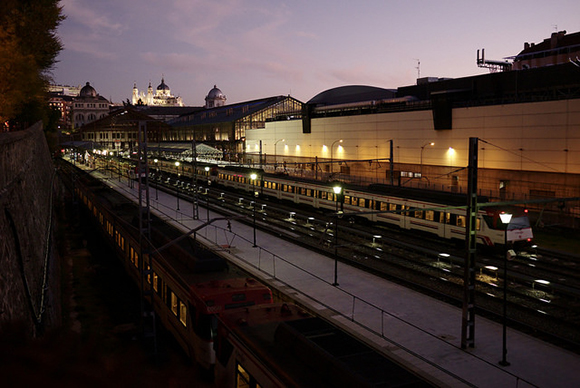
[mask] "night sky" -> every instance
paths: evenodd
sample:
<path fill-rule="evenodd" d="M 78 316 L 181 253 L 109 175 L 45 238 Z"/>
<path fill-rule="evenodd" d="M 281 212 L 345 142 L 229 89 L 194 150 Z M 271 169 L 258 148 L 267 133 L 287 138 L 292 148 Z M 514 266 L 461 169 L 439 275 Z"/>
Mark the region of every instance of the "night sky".
<path fill-rule="evenodd" d="M 155 89 L 163 76 L 172 93 L 182 97 L 186 106 L 202 106 L 209 90 L 216 84 L 232 103 L 277 95 L 290 95 L 305 102 L 320 92 L 338 86 L 359 84 L 390 88 L 414 84 L 419 73 L 421 77 L 461 77 L 489 72 L 476 66 L 476 51 L 486 48 L 486 58 L 499 60 L 515 55 L 523 49 L 524 42 L 539 43 L 555 31 L 565 30 L 569 33 L 580 31 L 580 3 L 576 0 L 532 1 L 429 1 L 407 0 L 321 1 L 233 0 L 208 1 L 196 0 L 141 1 L 135 0 L 62 0 L 66 18 L 57 31 L 65 46 L 53 73 L 54 83 L 76 86 L 91 82 L 99 94 L 118 103 L 130 98 L 134 82 L 142 92 L 150 82 Z"/>

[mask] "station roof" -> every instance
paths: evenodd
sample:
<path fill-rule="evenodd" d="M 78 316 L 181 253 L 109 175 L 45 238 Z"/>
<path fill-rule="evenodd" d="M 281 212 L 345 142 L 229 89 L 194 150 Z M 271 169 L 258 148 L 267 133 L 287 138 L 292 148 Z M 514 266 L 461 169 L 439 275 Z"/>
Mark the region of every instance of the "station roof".
<path fill-rule="evenodd" d="M 234 122 L 252 114 L 260 111 L 287 99 L 293 99 L 292 97 L 279 95 L 271 97 L 222 106 L 214 108 L 200 110 L 189 114 L 185 114 L 168 122 L 168 124 L 174 127 L 199 125 L 206 124 L 212 124 Z"/>
<path fill-rule="evenodd" d="M 388 99 L 394 98 L 396 95 L 396 90 L 370 86 L 360 85 L 348 85 L 329 89 L 318 94 L 308 101 L 307 104 L 319 106 L 332 105 L 368 101 Z"/>
<path fill-rule="evenodd" d="M 168 142 L 154 143 L 149 142 L 148 147 L 149 151 L 154 152 L 163 152 L 177 154 L 181 154 L 185 156 L 191 156 L 192 152 L 192 142 Z M 197 156 L 201 158 L 220 159 L 223 157 L 223 151 L 217 149 L 202 143 L 196 143 L 195 146 Z"/>

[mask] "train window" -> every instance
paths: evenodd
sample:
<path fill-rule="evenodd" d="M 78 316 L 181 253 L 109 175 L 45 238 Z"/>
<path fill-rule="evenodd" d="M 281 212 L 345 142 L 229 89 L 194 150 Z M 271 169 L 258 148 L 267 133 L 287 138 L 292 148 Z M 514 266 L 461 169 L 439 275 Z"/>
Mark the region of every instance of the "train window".
<path fill-rule="evenodd" d="M 425 219 L 430 221 L 434 221 L 435 219 L 435 212 L 431 210 L 427 210 L 426 212 L 425 210 Z"/>
<path fill-rule="evenodd" d="M 447 223 L 449 223 L 451 225 L 456 225 L 457 223 L 457 217 L 456 215 L 451 213 L 447 213 Z"/>
<path fill-rule="evenodd" d="M 397 205 L 393 203 L 390 203 L 389 205 L 389 209 L 390 211 L 394 211 L 398 210 L 397 207 Z"/>
<path fill-rule="evenodd" d="M 155 291 L 155 292 L 159 293 L 159 279 L 158 275 L 154 272 L 153 273 L 153 288 Z"/>
<path fill-rule="evenodd" d="M 256 382 L 255 377 L 251 376 L 238 362 L 236 370 L 235 387 L 238 388 L 258 388 L 261 386 Z"/>
<path fill-rule="evenodd" d="M 344 197 L 344 204 L 351 204 L 351 197 L 346 195 Z"/>
<path fill-rule="evenodd" d="M 366 200 L 364 198 L 360 198 L 359 201 L 359 207 L 367 207 L 366 204 Z M 373 202 L 369 200 L 369 205 Z"/>
<path fill-rule="evenodd" d="M 312 197 L 313 190 L 311 189 L 307 189 L 306 191 L 306 195 L 309 197 Z"/>
<path fill-rule="evenodd" d="M 178 312 L 178 299 L 176 295 L 172 292 L 170 292 L 170 306 L 173 313 L 173 314 L 177 316 Z"/>
<path fill-rule="evenodd" d="M 271 184 L 271 189 L 276 190 L 277 190 L 277 183 L 273 182 Z"/>
<path fill-rule="evenodd" d="M 476 230 L 479 231 L 481 227 L 481 220 L 482 219 L 478 218 L 476 220 Z"/>
<path fill-rule="evenodd" d="M 414 216 L 416 218 L 422 219 L 423 217 L 423 211 L 421 210 L 417 210 L 413 213 L 415 213 Z"/>
<path fill-rule="evenodd" d="M 355 197 L 351 197 L 351 204 L 357 206 L 359 205 L 359 199 Z"/>
<path fill-rule="evenodd" d="M 300 188 L 300 193 L 301 195 L 305 195 L 306 193 L 306 188 Z"/>
<path fill-rule="evenodd" d="M 465 216 L 457 216 L 456 223 L 456 225 L 460 227 L 466 227 Z"/>
<path fill-rule="evenodd" d="M 328 195 L 329 194 L 325 191 L 319 191 L 320 197 L 322 199 L 327 199 Z"/>
<path fill-rule="evenodd" d="M 379 206 L 379 208 L 377 208 L 381 211 L 388 211 L 389 209 L 389 204 L 384 202 L 378 202 Z"/>
<path fill-rule="evenodd" d="M 182 326 L 187 326 L 187 321 L 186 323 L 187 315 L 187 308 L 185 304 L 181 301 L 179 301 L 179 316 L 180 322 L 184 325 Z"/>

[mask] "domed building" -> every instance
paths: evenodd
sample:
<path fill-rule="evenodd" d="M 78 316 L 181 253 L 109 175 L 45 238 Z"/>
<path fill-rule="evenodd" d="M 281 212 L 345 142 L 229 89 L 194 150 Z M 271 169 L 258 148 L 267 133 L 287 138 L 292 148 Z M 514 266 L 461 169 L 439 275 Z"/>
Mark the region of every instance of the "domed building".
<path fill-rule="evenodd" d="M 72 116 L 73 122 L 72 124 L 73 128 L 77 128 L 89 123 L 95 121 L 108 115 L 110 103 L 107 99 L 98 94 L 94 87 L 92 87 L 88 81 L 86 85 L 80 89 L 78 96 L 73 98 L 72 105 Z"/>
<path fill-rule="evenodd" d="M 215 84 L 214 87 L 210 90 L 208 94 L 205 98 L 206 103 L 205 104 L 205 108 L 212 108 L 224 106 L 227 99 L 226 97 L 218 87 Z"/>
<path fill-rule="evenodd" d="M 142 91 L 140 94 L 135 82 L 133 89 L 132 96 L 132 104 L 135 105 L 158 106 L 183 106 L 183 102 L 181 97 L 172 95 L 170 88 L 164 81 L 163 76 L 161 82 L 157 87 L 154 94 L 151 82 L 149 83 L 146 94 Z"/>

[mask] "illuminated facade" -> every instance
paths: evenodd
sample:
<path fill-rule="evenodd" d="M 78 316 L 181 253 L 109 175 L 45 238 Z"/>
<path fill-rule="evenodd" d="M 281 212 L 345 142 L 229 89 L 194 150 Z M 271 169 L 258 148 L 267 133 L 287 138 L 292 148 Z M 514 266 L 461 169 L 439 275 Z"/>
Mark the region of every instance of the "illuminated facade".
<path fill-rule="evenodd" d="M 196 141 L 202 142 L 218 149 L 222 150 L 234 160 L 239 160 L 245 148 L 246 134 L 251 130 L 265 130 L 267 121 L 279 119 L 283 117 L 289 118 L 300 112 L 302 106 L 301 102 L 289 96 L 277 96 L 272 97 L 200 110 L 169 121 L 169 123 L 173 127 L 166 140 L 171 141 L 190 141 L 195 137 Z"/>
<path fill-rule="evenodd" d="M 78 96 L 73 98 L 72 103 L 72 108 L 71 112 L 72 118 L 72 125 L 74 129 L 102 118 L 108 115 L 110 104 L 108 100 L 98 94 L 88 81 L 85 86 L 80 91 Z"/>
<path fill-rule="evenodd" d="M 135 105 L 160 106 L 183 106 L 183 102 L 181 97 L 172 95 L 169 86 L 164 81 L 163 77 L 160 84 L 159 84 L 154 93 L 151 83 L 149 83 L 146 93 L 142 92 L 140 93 L 135 83 L 134 85 L 132 95 L 132 104 Z"/>
<path fill-rule="evenodd" d="M 246 157 L 261 161 L 266 170 L 280 169 L 283 162 L 285 170 L 320 179 L 360 180 L 367 183 L 391 183 L 389 158 L 393 160 L 393 183 L 397 185 L 458 192 L 466 192 L 469 138 L 478 138 L 479 194 L 505 200 L 580 197 L 580 69 L 572 63 L 527 70 L 506 72 L 432 82 L 398 88 L 391 99 L 386 92 L 382 98 L 369 98 L 362 88 L 348 101 L 342 98 L 352 87 L 341 87 L 325 92 L 329 98 L 321 102 L 317 96 L 306 103 L 301 116 L 293 120 L 275 120 L 266 122 L 265 129 L 246 131 Z M 570 211 L 580 217 L 580 207 L 576 206 Z M 389 154 L 392 141 L 393 155 Z"/>

